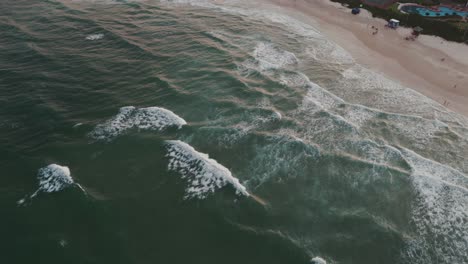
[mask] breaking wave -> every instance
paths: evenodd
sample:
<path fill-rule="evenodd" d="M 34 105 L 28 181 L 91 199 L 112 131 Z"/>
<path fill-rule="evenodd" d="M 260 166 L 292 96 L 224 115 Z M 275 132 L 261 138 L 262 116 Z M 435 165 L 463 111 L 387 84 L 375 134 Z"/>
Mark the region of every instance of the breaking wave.
<path fill-rule="evenodd" d="M 98 34 L 92 34 L 87 36 L 86 39 L 87 40 L 91 40 L 91 41 L 95 40 L 99 40 L 103 38 L 104 36 L 104 34 L 100 33 Z"/>
<path fill-rule="evenodd" d="M 429 263 L 435 260 L 439 263 L 464 263 L 468 258 L 468 214 L 468 177 L 462 173 L 454 169 L 422 157 L 411 151 L 406 149 L 402 151 L 403 156 L 411 166 L 412 170 L 411 176 L 417 197 L 413 202 L 412 216 L 413 214 L 412 223 L 415 227 L 417 235 L 408 242 L 408 246 L 403 253 L 404 257 L 408 257 L 414 263 Z"/>
<path fill-rule="evenodd" d="M 184 199 L 204 199 L 229 185 L 241 196 L 255 196 L 246 191 L 262 186 L 265 193 L 281 196 L 275 188 L 285 188 L 284 196 L 295 202 L 289 211 L 277 210 L 282 222 L 295 221 L 290 215 L 280 215 L 296 210 L 300 222 L 309 222 L 311 216 L 321 210 L 331 215 L 342 209 L 333 199 L 328 200 L 320 198 L 340 193 L 346 199 L 355 194 L 351 207 L 368 206 L 359 209 L 376 218 L 382 218 L 403 237 L 406 246 L 401 253 L 405 263 L 464 263 L 468 257 L 468 193 L 467 171 L 468 130 L 464 120 L 433 101 L 376 73 L 357 65 L 348 53 L 325 38 L 311 26 L 288 16 L 262 10 L 230 6 L 234 1 L 221 5 L 212 1 L 174 0 L 166 4 L 189 4 L 243 16 L 253 23 L 268 20 L 258 30 L 275 30 L 276 36 L 258 33 L 236 36 L 247 31 L 220 27 L 208 34 L 217 41 L 212 46 L 224 45 L 230 48 L 220 49 L 228 55 L 218 57 L 220 72 L 242 79 L 242 98 L 235 98 L 229 107 L 207 98 L 221 90 L 222 82 L 203 91 L 203 99 L 207 99 L 207 115 L 201 114 L 199 126 L 179 134 L 190 142 L 199 141 L 214 147 L 248 153 L 239 160 L 246 166 L 235 169 L 247 180 L 242 183 L 223 165 L 183 141 L 171 140 L 164 142 L 169 169 L 187 182 Z M 110 119 L 96 126 L 89 136 L 97 140 L 109 141 L 133 129 L 158 131 L 185 126 L 186 121 L 171 111 L 160 107 L 141 108 L 126 106 Z M 58 192 L 75 184 L 67 167 L 52 164 L 39 170 L 38 175 L 39 189 L 17 202 L 23 204 L 40 193 Z M 408 213 L 413 228 L 408 228 L 391 217 L 398 213 Z M 290 184 L 295 178 L 308 178 L 298 183 L 315 184 L 312 188 Z M 399 202 L 411 204 L 410 212 L 400 212 Z M 403 188 L 410 199 L 403 201 L 395 192 Z M 214 75 L 207 73 L 203 77 L 190 79 L 194 82 L 210 80 Z M 335 187 L 330 175 L 335 176 L 342 185 L 334 190 L 323 187 Z M 104 34 L 93 34 L 85 38 L 90 41 L 104 38 Z M 176 54 L 168 64 L 178 64 L 178 55 L 189 55 L 185 51 Z M 333 253 L 319 252 L 321 256 L 333 263 Z M 317 264 L 327 263 L 317 256 L 310 261 Z M 326 170 L 314 169 L 323 163 L 331 164 Z M 313 207 L 308 195 L 318 195 Z M 324 245 L 317 239 L 309 249 Z M 388 216 L 373 207 L 386 207 Z M 285 232 L 299 230 L 285 224 Z M 204 60 L 199 60 L 196 67 L 204 67 Z M 347 171 L 348 161 L 353 164 L 352 171 Z M 393 185 L 393 172 L 399 185 Z M 177 72 L 188 67 L 188 63 L 182 65 Z M 291 37 L 286 41 L 277 41 L 285 36 Z M 303 208 L 318 210 L 304 213 Z M 180 81 L 181 91 L 186 83 Z M 313 241 L 315 233 L 307 237 Z M 265 93 L 267 85 L 273 87 Z M 324 219 L 315 218 L 317 224 Z M 170 75 L 165 68 L 162 73 Z M 237 65 L 238 71 L 231 71 Z M 135 42 L 142 41 L 135 37 Z"/>
<path fill-rule="evenodd" d="M 239 65 L 239 70 L 242 75 L 250 75 L 253 71 L 257 71 L 267 75 L 274 75 L 273 70 L 282 69 L 287 67 L 296 65 L 299 61 L 294 53 L 287 51 L 276 46 L 271 43 L 263 42 L 259 42 L 251 54 L 252 58 L 245 61 Z"/>
<path fill-rule="evenodd" d="M 45 167 L 40 168 L 37 174 L 37 178 L 39 187 L 34 193 L 21 199 L 17 202 L 19 205 L 24 204 L 28 200 L 32 199 L 36 196 L 41 192 L 48 193 L 59 192 L 75 183 L 71 176 L 69 168 L 65 166 L 61 166 L 56 164 L 51 164 Z"/>
<path fill-rule="evenodd" d="M 327 262 L 323 259 L 320 257 L 315 257 L 311 259 L 311 262 L 314 264 L 326 264 Z"/>
<path fill-rule="evenodd" d="M 171 127 L 175 127 L 179 128 L 186 124 L 186 121 L 171 111 L 163 108 L 157 107 L 137 108 L 133 106 L 127 106 L 121 108 L 116 116 L 108 120 L 102 124 L 97 125 L 95 129 L 88 135 L 97 140 L 106 140 L 108 141 L 126 132 L 127 130 L 135 128 L 143 130 L 150 130 L 161 131 Z"/>
<path fill-rule="evenodd" d="M 252 54 L 258 63 L 261 70 L 278 69 L 287 66 L 297 64 L 298 60 L 294 54 L 290 52 L 283 50 L 277 47 L 270 43 L 260 42 L 256 47 Z"/>
<path fill-rule="evenodd" d="M 229 170 L 215 160 L 210 158 L 207 154 L 201 153 L 197 151 L 188 144 L 178 140 L 171 140 L 166 142 L 167 150 L 167 156 L 169 159 L 168 169 L 175 172 L 179 173 L 188 183 L 185 196 L 186 199 L 194 198 L 203 199 L 217 190 L 227 185 L 229 185 L 233 187 L 238 195 L 250 196 L 245 187 L 240 183 L 238 179 L 233 176 Z"/>
<path fill-rule="evenodd" d="M 239 70 L 241 75 L 255 71 L 267 76 L 289 87 L 307 90 L 302 102 L 294 112 L 285 113 L 284 116 L 291 117 L 298 126 L 294 128 L 277 130 L 277 134 L 299 140 L 309 145 L 317 145 L 326 152 L 349 157 L 410 176 L 416 198 L 412 203 L 412 223 L 415 227 L 416 237 L 405 240 L 407 246 L 402 253 L 404 260 L 416 263 L 430 263 L 437 259 L 439 263 L 463 263 L 468 257 L 466 250 L 468 246 L 468 207 L 466 161 L 459 156 L 447 158 L 445 149 L 450 146 L 455 153 L 466 153 L 466 121 L 461 117 L 440 106 L 430 99 L 416 92 L 391 81 L 380 75 L 358 66 L 345 66 L 342 72 L 343 78 L 326 89 L 310 80 L 307 75 L 295 69 L 299 61 L 294 53 L 289 52 L 271 43 L 259 42 L 251 54 L 253 58 L 243 62 Z M 276 175 L 281 175 L 280 171 L 292 164 L 300 155 L 288 157 L 280 151 L 280 147 L 270 144 L 258 150 L 250 168 L 256 169 L 258 178 L 255 184 L 261 184 Z M 345 59 L 344 64 L 354 62 Z M 269 160 L 277 160 L 272 165 Z M 451 165 L 441 165 L 438 161 Z M 287 160 L 286 164 L 281 163 L 283 159 Z M 437 161 L 423 157 L 429 156 Z M 379 176 L 377 170 L 373 177 Z"/>

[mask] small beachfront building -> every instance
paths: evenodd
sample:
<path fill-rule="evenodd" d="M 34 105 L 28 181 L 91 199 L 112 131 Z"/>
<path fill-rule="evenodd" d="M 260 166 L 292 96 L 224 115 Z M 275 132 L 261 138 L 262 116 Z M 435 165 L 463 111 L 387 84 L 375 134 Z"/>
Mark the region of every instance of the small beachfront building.
<path fill-rule="evenodd" d="M 394 29 L 398 28 L 400 21 L 395 19 L 390 19 L 388 22 L 387 26 Z"/>

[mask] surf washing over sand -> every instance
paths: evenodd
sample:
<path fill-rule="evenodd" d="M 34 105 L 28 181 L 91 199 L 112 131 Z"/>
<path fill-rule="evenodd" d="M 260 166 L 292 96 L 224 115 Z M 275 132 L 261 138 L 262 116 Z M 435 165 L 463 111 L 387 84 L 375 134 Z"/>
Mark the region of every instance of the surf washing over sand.
<path fill-rule="evenodd" d="M 276 132 L 302 140 L 305 144 L 318 144 L 322 151 L 336 153 L 373 166 L 372 178 L 387 177 L 379 172 L 382 167 L 410 177 L 415 193 L 414 202 L 409 206 L 413 208 L 411 221 L 415 225 L 417 234 L 414 239 L 409 239 L 401 256 L 403 260 L 413 263 L 429 263 L 435 255 L 440 263 L 462 262 L 468 258 L 465 252 L 468 247 L 467 228 L 467 165 L 466 161 L 467 131 L 467 122 L 465 118 L 446 109 L 436 102 L 410 89 L 396 83 L 355 63 L 345 51 L 328 40 L 310 25 L 270 10 L 279 11 L 273 7 L 269 10 L 230 7 L 230 3 L 187 1 L 190 5 L 213 9 L 231 14 L 236 14 L 279 25 L 287 30 L 287 35 L 299 43 L 288 50 L 272 40 L 259 42 L 249 36 L 234 36 L 227 32 L 213 32 L 214 36 L 251 54 L 252 58 L 238 64 L 239 74 L 250 76 L 257 73 L 274 79 L 288 87 L 307 90 L 301 106 L 295 111 L 282 115 L 293 119 L 297 126 L 297 130 L 280 130 Z M 299 68 L 306 68 L 306 61 L 325 63 L 326 67 L 342 73 L 336 77 L 333 83 L 327 84 L 325 88 L 311 81 Z M 446 157 L 447 151 L 458 153 L 454 161 Z M 421 155 L 432 156 L 437 161 L 428 160 Z M 437 160 L 449 163 L 452 167 L 439 164 Z M 441 241 L 436 241 L 434 236 L 446 237 Z M 451 140 L 440 142 L 440 136 Z M 309 46 L 300 50 L 304 44 Z"/>
<path fill-rule="evenodd" d="M 0 43 L 10 50 L 17 46 L 16 39 L 28 34 L 35 45 L 25 45 L 32 57 L 23 62 L 14 54 L 2 60 L 19 87 L 29 87 L 32 76 L 38 76 L 39 87 L 12 98 L 32 98 L 37 101 L 16 100 L 9 115 L 0 112 L 0 135 L 6 139 L 8 172 L 15 177 L 8 189 L 16 197 L 0 196 L 14 206 L 30 182 L 40 164 L 58 160 L 70 166 L 81 184 L 106 198 L 79 202 L 64 189 L 76 184 L 68 167 L 52 164 L 40 169 L 36 177 L 40 187 L 21 204 L 40 193 L 61 193 L 27 206 L 16 206 L 5 214 L 20 224 L 11 226 L 16 241 L 29 241 L 12 245 L 35 256 L 22 264 L 40 260 L 45 255 L 57 263 L 94 260 L 100 263 L 134 262 L 205 263 L 279 263 L 442 264 L 465 263 L 468 257 L 468 120 L 433 100 L 373 70 L 321 32 L 322 24 L 290 9 L 258 1 L 210 1 L 206 0 L 148 1 L 106 1 L 37 2 L 33 8 L 21 6 L 29 16 L 4 30 L 17 38 L 1 37 Z M 18 69 L 34 60 L 41 61 L 41 70 L 31 67 L 21 73 Z M 30 227 L 24 218 L 38 219 L 38 225 Z M 52 213 L 39 216 L 35 206 Z M 28 114 L 35 115 L 33 121 L 22 118 Z M 43 7 L 47 12 L 27 12 Z M 106 37 L 88 39 L 95 33 Z"/>

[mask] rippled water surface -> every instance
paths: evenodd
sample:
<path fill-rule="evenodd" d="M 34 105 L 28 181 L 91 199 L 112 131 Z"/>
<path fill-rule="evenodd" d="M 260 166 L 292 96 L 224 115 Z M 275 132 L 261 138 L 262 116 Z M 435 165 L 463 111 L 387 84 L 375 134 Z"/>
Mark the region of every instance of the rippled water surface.
<path fill-rule="evenodd" d="M 323 36 L 313 22 L 270 5 L 249 1 L 204 1 L 6 0 L 0 2 L 0 160 L 2 171 L 0 189 L 2 263 L 312 263 L 394 263 L 468 263 L 468 120 L 433 101 L 376 73 L 357 64 L 349 54 Z"/>

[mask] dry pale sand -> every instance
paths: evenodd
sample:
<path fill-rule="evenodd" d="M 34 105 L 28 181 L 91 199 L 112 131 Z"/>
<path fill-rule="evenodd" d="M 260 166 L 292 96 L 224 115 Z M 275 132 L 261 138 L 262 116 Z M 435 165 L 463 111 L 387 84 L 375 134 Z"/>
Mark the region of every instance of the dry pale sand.
<path fill-rule="evenodd" d="M 468 117 L 468 45 L 445 41 L 437 37 L 424 35 L 415 41 L 408 41 L 404 38 L 410 34 L 411 30 L 406 28 L 401 28 L 394 30 L 385 28 L 386 21 L 372 17 L 366 10 L 357 16 L 351 14 L 349 9 L 328 0 L 266 0 L 292 12 L 300 12 L 310 18 L 319 25 L 319 30 L 325 35 L 349 52 L 357 62 L 392 79 L 406 86 L 414 89 L 442 104 L 447 100 L 449 109 L 462 114 Z M 380 32 L 376 35 L 372 35 L 372 26 L 377 26 Z"/>

